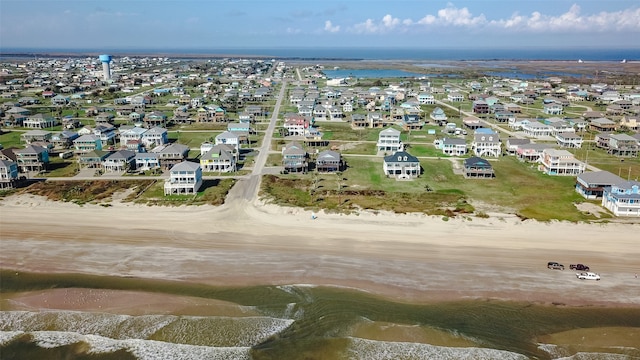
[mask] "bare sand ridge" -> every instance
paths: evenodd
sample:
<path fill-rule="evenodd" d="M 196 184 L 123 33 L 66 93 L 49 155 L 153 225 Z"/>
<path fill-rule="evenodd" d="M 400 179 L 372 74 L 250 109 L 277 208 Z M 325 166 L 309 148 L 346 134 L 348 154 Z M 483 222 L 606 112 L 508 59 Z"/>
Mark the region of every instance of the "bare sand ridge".
<path fill-rule="evenodd" d="M 640 280 L 633 275 L 640 272 L 639 223 L 579 224 L 562 222 L 542 223 L 530 220 L 522 221 L 513 215 L 491 214 L 488 219 L 468 218 L 444 219 L 420 214 L 403 215 L 362 211 L 359 215 L 319 214 L 313 221 L 310 211 L 242 201 L 219 207 L 151 207 L 114 202 L 111 207 L 53 202 L 29 195 L 7 197 L 0 204 L 0 267 L 25 271 L 70 272 L 192 281 L 215 285 L 306 284 L 353 287 L 401 301 L 422 302 L 482 298 L 488 298 L 574 305 L 640 306 Z M 587 264 L 602 276 L 602 281 L 580 281 L 567 265 L 579 262 Z M 547 261 L 559 261 L 567 266 L 567 271 L 547 270 Z M 30 306 L 34 306 L 34 298 L 30 298 Z"/>

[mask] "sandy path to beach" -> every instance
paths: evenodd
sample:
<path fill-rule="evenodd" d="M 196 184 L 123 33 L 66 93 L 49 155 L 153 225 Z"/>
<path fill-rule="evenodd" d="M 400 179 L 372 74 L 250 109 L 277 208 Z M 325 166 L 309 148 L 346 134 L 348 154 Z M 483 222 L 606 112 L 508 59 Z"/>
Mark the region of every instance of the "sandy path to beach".
<path fill-rule="evenodd" d="M 419 215 L 375 214 L 366 212 L 356 215 L 321 214 L 313 221 L 310 212 L 297 209 L 241 202 L 221 207 L 152 207 L 115 203 L 110 207 L 53 202 L 29 195 L 5 198 L 0 204 L 0 267 L 26 271 L 71 272 L 194 281 L 217 285 L 282 284 L 311 284 L 353 287 L 399 300 L 415 302 L 472 298 L 494 298 L 574 305 L 640 305 L 640 280 L 633 275 L 640 272 L 640 224 L 589 224 L 523 222 L 513 216 L 493 214 L 487 219 L 449 219 Z M 604 278 L 600 282 L 578 280 L 567 265 L 578 262 L 587 264 Z M 559 261 L 568 267 L 563 271 L 547 270 L 547 261 Z"/>

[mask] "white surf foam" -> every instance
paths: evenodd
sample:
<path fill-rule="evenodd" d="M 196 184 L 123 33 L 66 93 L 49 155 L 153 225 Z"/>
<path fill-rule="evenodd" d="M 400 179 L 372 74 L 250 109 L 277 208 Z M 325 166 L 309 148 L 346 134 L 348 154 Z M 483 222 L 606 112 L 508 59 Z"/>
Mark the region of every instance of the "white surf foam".
<path fill-rule="evenodd" d="M 419 343 L 397 342 L 377 341 L 358 338 L 351 338 L 351 345 L 347 352 L 348 358 L 354 360 L 366 359 L 387 360 L 421 359 L 458 360 L 525 360 L 529 358 L 521 354 L 501 350 L 472 347 L 445 347 Z"/>

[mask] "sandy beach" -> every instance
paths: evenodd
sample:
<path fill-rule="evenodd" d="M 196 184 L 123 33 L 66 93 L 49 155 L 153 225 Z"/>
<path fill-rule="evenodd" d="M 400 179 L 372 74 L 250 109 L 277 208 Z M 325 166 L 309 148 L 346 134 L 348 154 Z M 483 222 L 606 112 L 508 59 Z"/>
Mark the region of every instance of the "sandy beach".
<path fill-rule="evenodd" d="M 362 211 L 357 216 L 319 213 L 314 221 L 311 211 L 259 203 L 236 202 L 220 207 L 152 207 L 114 202 L 109 207 L 55 202 L 29 195 L 3 198 L 0 208 L 0 268 L 20 271 L 94 274 L 189 281 L 215 285 L 309 284 L 355 288 L 399 301 L 422 302 L 485 298 L 571 305 L 640 306 L 640 280 L 634 277 L 640 270 L 639 225 L 626 223 L 582 224 L 559 222 L 541 223 L 503 214 L 490 214 L 488 219 L 464 218 L 445 219 L 421 214 L 393 214 Z M 568 267 L 570 263 L 585 263 L 602 276 L 602 281 L 580 281 Z M 41 295 L 29 298 L 29 307 L 48 307 Z M 546 269 L 547 261 L 559 261 L 568 268 L 563 271 Z M 77 309 L 86 309 L 87 304 L 78 304 Z"/>

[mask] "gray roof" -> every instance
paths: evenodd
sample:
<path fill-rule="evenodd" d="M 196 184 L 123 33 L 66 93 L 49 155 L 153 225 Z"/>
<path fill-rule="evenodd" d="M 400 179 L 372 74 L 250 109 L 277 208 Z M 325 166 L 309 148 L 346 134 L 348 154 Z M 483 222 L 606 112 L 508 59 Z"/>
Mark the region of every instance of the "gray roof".
<path fill-rule="evenodd" d="M 593 172 L 586 172 L 582 173 L 577 176 L 578 181 L 587 184 L 610 185 L 618 184 L 624 182 L 624 179 L 610 172 L 606 171 L 597 171 Z"/>
<path fill-rule="evenodd" d="M 443 139 L 443 144 L 460 145 L 466 144 L 466 140 L 465 139 L 455 138 L 447 138 Z"/>
<path fill-rule="evenodd" d="M 197 163 L 188 161 L 184 161 L 177 164 L 171 168 L 171 172 L 184 171 L 196 171 L 200 169 L 200 165 Z"/>
<path fill-rule="evenodd" d="M 419 162 L 418 158 L 404 151 L 399 151 L 391 155 L 387 156 L 384 157 L 384 161 L 387 163 L 397 162 L 404 163 L 412 163 Z"/>

